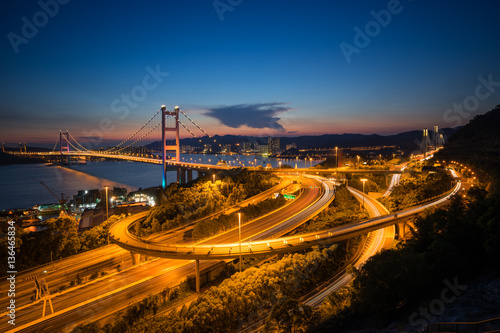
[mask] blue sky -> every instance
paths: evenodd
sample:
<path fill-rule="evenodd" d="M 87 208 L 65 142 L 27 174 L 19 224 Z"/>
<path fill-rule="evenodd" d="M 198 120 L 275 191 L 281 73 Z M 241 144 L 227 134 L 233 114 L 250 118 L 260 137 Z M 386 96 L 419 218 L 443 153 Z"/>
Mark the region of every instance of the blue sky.
<path fill-rule="evenodd" d="M 77 138 L 99 129 L 102 119 L 109 119 L 114 126 L 112 131 L 103 131 L 105 140 L 118 140 L 126 137 L 145 122 L 164 103 L 170 108 L 178 105 L 211 134 L 278 135 L 298 135 L 332 133 L 391 134 L 414 129 L 463 125 L 474 115 L 486 112 L 500 102 L 500 46 L 498 32 L 499 3 L 494 1 L 330 1 L 196 0 L 174 1 L 43 1 L 3 2 L 1 6 L 0 122 L 2 142 L 54 143 L 59 131 L 68 129 Z M 341 45 L 357 50 L 346 58 Z M 135 92 L 128 105 L 121 97 Z M 37 29 L 36 34 L 24 26 L 26 21 Z M 383 24 L 377 22 L 372 12 L 379 13 Z M 359 30 L 368 37 L 355 39 Z M 466 103 L 466 111 L 453 107 Z"/>

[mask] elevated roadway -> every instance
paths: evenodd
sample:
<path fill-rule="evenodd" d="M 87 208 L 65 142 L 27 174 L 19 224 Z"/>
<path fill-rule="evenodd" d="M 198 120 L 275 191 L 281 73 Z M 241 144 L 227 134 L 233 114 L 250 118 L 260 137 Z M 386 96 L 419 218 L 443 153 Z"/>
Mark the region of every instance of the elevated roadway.
<path fill-rule="evenodd" d="M 444 195 L 431 202 L 394 213 L 372 218 L 367 220 L 313 233 L 270 239 L 263 239 L 271 236 L 265 234 L 250 236 L 246 233 L 241 246 L 241 257 L 247 257 L 261 255 L 276 254 L 305 249 L 318 244 L 330 244 L 396 224 L 403 218 L 413 215 L 445 202 L 459 191 L 461 187 L 461 182 L 457 182 L 453 189 Z M 195 245 L 171 244 L 148 242 L 129 233 L 129 228 L 132 224 L 137 222 L 132 219 L 128 219 L 114 225 L 110 232 L 112 241 L 118 245 L 130 251 L 152 256 L 177 259 L 215 260 L 236 258 L 240 256 L 240 251 L 237 237 L 223 237 L 206 241 Z M 292 209 L 287 209 L 284 216 L 279 215 L 278 220 L 292 211 L 292 215 L 284 226 L 293 224 L 295 220 L 310 218 L 315 209 L 327 204 L 328 200 L 324 199 L 321 203 L 312 204 L 298 211 L 302 206 Z M 322 183 L 325 193 L 333 191 L 331 182 L 323 181 Z M 267 230 L 267 228 L 257 224 L 255 228 Z M 351 189 L 355 196 L 360 193 L 355 190 Z M 220 243 L 230 239 L 234 240 L 229 243 Z M 238 231 L 237 227 L 233 232 L 235 236 Z M 271 228 L 279 228 L 278 223 Z"/>
<path fill-rule="evenodd" d="M 251 256 L 255 255 L 252 250 L 252 243 L 283 235 L 316 215 L 322 210 L 327 207 L 334 197 L 334 186 L 332 182 L 326 181 L 319 177 L 311 176 L 298 178 L 302 184 L 303 193 L 284 209 L 280 209 L 265 216 L 242 225 L 241 231 L 242 235 L 242 255 Z M 213 259 L 217 260 L 224 259 L 232 259 L 239 256 L 239 229 L 235 228 L 194 245 L 164 243 L 145 240 L 131 234 L 129 230 L 132 225 L 145 218 L 145 214 L 138 214 L 117 223 L 110 228 L 110 240 L 121 247 L 134 253 L 157 257 L 176 259 Z"/>

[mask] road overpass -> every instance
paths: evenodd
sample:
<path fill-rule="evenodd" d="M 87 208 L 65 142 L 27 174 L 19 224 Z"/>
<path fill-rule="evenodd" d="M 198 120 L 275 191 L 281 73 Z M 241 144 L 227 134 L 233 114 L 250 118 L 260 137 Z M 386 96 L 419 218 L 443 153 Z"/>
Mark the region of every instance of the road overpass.
<path fill-rule="evenodd" d="M 454 188 L 443 196 L 426 204 L 362 221 L 317 232 L 272 239 L 268 236 L 255 237 L 241 243 L 241 257 L 247 257 L 262 255 L 277 254 L 305 249 L 320 244 L 330 244 L 396 224 L 408 216 L 416 214 L 444 202 L 457 193 L 461 187 L 461 182 L 457 182 Z M 159 257 L 177 259 L 213 260 L 238 258 L 240 254 L 238 242 L 225 243 L 221 244 L 216 241 L 210 242 L 206 241 L 195 245 L 173 244 L 150 242 L 133 235 L 129 232 L 129 228 L 140 220 L 138 218 L 123 220 L 113 226 L 110 230 L 111 240 L 116 244 L 132 252 Z M 291 218 L 308 218 L 307 213 L 300 215 L 298 211 Z M 323 185 L 327 193 L 328 182 L 324 181 Z M 352 193 L 362 193 L 351 188 Z M 310 211 L 319 207 L 311 205 Z"/>

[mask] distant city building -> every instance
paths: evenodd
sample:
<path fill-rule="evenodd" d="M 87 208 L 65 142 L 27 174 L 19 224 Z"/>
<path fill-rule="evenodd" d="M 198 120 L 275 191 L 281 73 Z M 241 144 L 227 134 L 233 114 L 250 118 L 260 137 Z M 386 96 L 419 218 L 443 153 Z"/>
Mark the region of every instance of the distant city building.
<path fill-rule="evenodd" d="M 212 145 L 210 144 L 204 144 L 203 154 L 204 153 L 208 153 L 212 152 Z"/>
<path fill-rule="evenodd" d="M 222 146 L 222 152 L 225 153 L 230 153 L 231 151 L 231 144 L 225 144 L 223 145 Z"/>
<path fill-rule="evenodd" d="M 255 146 L 255 150 L 258 151 L 259 154 L 265 155 L 269 154 L 268 147 L 268 145 L 260 145 L 256 143 Z"/>
<path fill-rule="evenodd" d="M 286 146 L 286 150 L 289 150 L 295 148 L 296 150 L 297 146 L 295 142 L 294 142 L 290 144 L 287 144 Z"/>
<path fill-rule="evenodd" d="M 280 152 L 280 138 L 268 137 L 268 153 L 272 155 L 277 154 Z"/>
<path fill-rule="evenodd" d="M 252 144 L 249 142 L 244 142 L 240 144 L 241 150 L 243 152 L 250 152 L 252 149 Z"/>
<path fill-rule="evenodd" d="M 183 145 L 180 147 L 181 153 L 192 153 L 195 149 L 196 148 L 189 145 Z"/>

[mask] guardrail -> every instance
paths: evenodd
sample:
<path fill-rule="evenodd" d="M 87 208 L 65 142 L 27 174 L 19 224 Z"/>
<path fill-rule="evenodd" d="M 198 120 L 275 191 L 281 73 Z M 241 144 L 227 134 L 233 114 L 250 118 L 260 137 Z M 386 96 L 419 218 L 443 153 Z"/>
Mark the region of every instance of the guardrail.
<path fill-rule="evenodd" d="M 442 198 L 447 196 L 451 193 L 453 192 L 455 187 L 452 187 L 451 189 L 444 193 L 433 197 L 422 200 L 410 206 L 407 205 L 405 206 L 400 207 L 400 210 L 408 209 L 409 208 L 420 205 L 424 205 L 426 203 L 441 199 Z"/>
<path fill-rule="evenodd" d="M 313 233 L 304 234 L 267 240 L 261 240 L 242 242 L 241 245 L 242 249 L 241 256 L 253 256 L 258 255 L 284 253 L 293 250 L 298 250 L 305 249 L 317 244 L 330 244 L 385 227 L 395 224 L 398 219 L 402 217 L 420 212 L 426 209 L 429 205 L 438 204 L 443 198 L 423 206 L 413 208 L 394 214 L 390 214 L 355 223 Z M 239 243 L 204 245 L 206 244 L 194 245 L 160 244 L 147 243 L 144 249 L 144 240 L 140 239 L 130 239 L 136 244 L 125 243 L 115 238 L 114 241 L 124 248 L 133 252 L 141 253 L 154 256 L 178 259 L 197 259 L 206 260 L 231 259 L 239 256 Z M 461 183 L 457 183 L 453 191 L 447 195 L 453 195 L 460 189 Z"/>
<path fill-rule="evenodd" d="M 467 333 L 471 332 L 478 333 L 487 333 L 500 332 L 500 317 L 494 318 L 477 322 L 454 322 L 456 323 L 449 322 L 437 323 L 426 326 L 426 332 L 454 332 Z M 437 328 L 437 331 L 432 329 Z"/>

